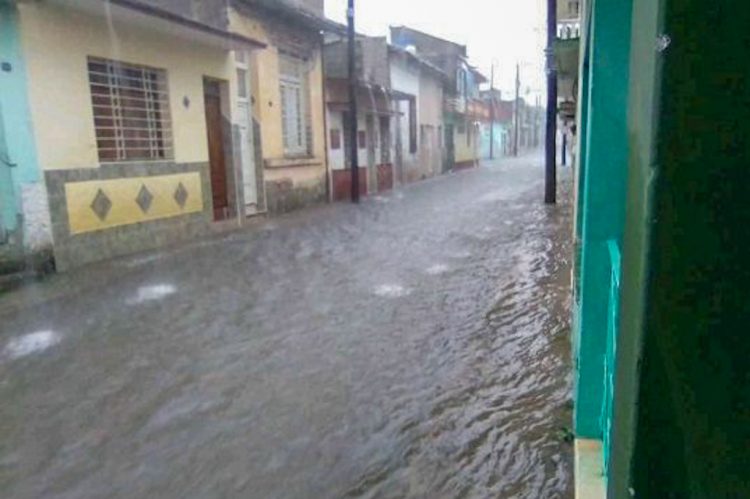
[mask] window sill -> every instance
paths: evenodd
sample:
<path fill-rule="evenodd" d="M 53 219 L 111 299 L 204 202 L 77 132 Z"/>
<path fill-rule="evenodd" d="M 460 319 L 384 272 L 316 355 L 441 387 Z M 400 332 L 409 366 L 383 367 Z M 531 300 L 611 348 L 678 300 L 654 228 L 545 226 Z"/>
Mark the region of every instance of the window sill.
<path fill-rule="evenodd" d="M 299 167 L 320 166 L 324 163 L 320 158 L 314 157 L 292 157 L 288 158 L 273 158 L 264 160 L 265 167 L 270 169 L 281 168 L 294 168 Z"/>
<path fill-rule="evenodd" d="M 101 166 L 111 166 L 133 164 L 146 164 L 144 163 L 153 164 L 168 164 L 175 163 L 175 159 L 168 158 L 166 159 L 137 159 L 127 160 L 105 161 L 100 161 L 99 164 Z"/>

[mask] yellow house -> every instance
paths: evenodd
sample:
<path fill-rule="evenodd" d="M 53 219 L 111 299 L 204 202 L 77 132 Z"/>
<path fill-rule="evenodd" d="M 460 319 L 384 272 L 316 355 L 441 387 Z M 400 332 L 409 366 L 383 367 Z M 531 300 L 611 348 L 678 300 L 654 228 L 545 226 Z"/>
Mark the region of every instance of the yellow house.
<path fill-rule="evenodd" d="M 229 30 L 234 33 L 260 41 L 267 45 L 266 49 L 252 53 L 252 102 L 253 118 L 258 126 L 260 138 L 255 144 L 259 147 L 264 167 L 265 193 L 268 210 L 273 213 L 285 212 L 326 201 L 330 192 L 327 159 L 323 63 L 322 65 L 322 31 L 342 32 L 343 27 L 323 18 L 323 1 L 313 0 L 300 0 L 296 2 L 259 0 L 232 0 L 229 15 Z"/>
<path fill-rule="evenodd" d="M 44 175 L 56 264 L 63 269 L 93 261 L 194 238 L 211 230 L 217 220 L 240 220 L 262 208 L 262 195 L 255 166 L 249 110 L 249 54 L 265 45 L 246 35 L 225 31 L 226 2 L 204 0 L 201 12 L 205 19 L 193 18 L 187 2 L 132 0 L 50 0 L 43 2 L 18 2 L 16 6 L 21 46 L 25 63 L 29 111 L 39 166 Z"/>

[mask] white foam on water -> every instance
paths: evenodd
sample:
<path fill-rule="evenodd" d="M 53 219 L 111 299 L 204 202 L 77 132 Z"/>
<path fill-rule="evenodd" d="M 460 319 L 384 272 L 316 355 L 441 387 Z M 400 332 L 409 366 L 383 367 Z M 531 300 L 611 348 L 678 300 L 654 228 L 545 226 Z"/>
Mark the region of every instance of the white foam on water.
<path fill-rule="evenodd" d="M 505 201 L 512 198 L 514 196 L 514 192 L 507 188 L 503 189 L 492 191 L 481 196 L 478 199 L 479 202 L 485 203 L 501 201 Z"/>
<path fill-rule="evenodd" d="M 378 296 L 390 298 L 396 298 L 406 296 L 412 292 L 410 290 L 398 284 L 384 284 L 376 287 L 374 293 Z"/>
<path fill-rule="evenodd" d="M 12 339 L 8 342 L 3 350 L 3 357 L 7 357 L 10 359 L 16 359 L 43 351 L 57 344 L 61 341 L 61 335 L 51 330 L 44 330 L 17 337 Z"/>
<path fill-rule="evenodd" d="M 154 254 L 135 258 L 125 261 L 124 265 L 129 268 L 133 268 L 139 266 L 154 262 L 164 258 L 165 254 L 159 253 L 158 254 Z"/>
<path fill-rule="evenodd" d="M 129 305 L 135 305 L 147 302 L 159 300 L 176 292 L 176 286 L 169 284 L 155 284 L 157 285 L 141 286 L 135 294 L 126 300 Z"/>
<path fill-rule="evenodd" d="M 439 275 L 445 273 L 449 270 L 448 266 L 444 264 L 434 264 L 426 269 L 426 273 L 430 275 Z"/>

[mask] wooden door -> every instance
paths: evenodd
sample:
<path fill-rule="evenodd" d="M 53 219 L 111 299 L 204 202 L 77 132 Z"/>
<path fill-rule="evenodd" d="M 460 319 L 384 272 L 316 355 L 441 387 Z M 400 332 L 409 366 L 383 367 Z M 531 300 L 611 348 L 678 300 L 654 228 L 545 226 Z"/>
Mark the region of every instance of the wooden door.
<path fill-rule="evenodd" d="M 214 220 L 222 220 L 228 217 L 229 205 L 225 156 L 222 128 L 221 101 L 219 82 L 205 81 L 204 86 L 204 95 L 210 169 L 210 176 L 213 206 Z"/>

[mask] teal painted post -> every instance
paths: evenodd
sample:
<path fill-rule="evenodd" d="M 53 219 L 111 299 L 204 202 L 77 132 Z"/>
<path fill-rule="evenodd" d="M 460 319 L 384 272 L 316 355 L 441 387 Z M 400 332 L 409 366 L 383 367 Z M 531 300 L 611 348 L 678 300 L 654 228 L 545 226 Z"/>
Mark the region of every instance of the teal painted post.
<path fill-rule="evenodd" d="M 586 127 L 585 168 L 579 190 L 581 206 L 581 230 L 580 293 L 577 315 L 578 338 L 577 353 L 575 429 L 578 436 L 586 438 L 602 438 L 602 421 L 609 300 L 611 280 L 611 262 L 608 240 L 621 244 L 624 221 L 628 152 L 627 115 L 631 13 L 632 0 L 616 1 L 595 0 L 592 5 L 590 28 L 588 35 L 591 48 L 589 63 L 588 100 L 588 111 Z"/>
<path fill-rule="evenodd" d="M 573 292 L 574 301 L 572 323 L 572 352 L 578 353 L 580 341 L 579 337 L 580 327 L 579 307 L 580 293 L 580 280 L 582 260 L 581 256 L 582 250 L 582 234 L 584 202 L 583 188 L 586 170 L 589 111 L 589 88 L 590 76 L 589 63 L 591 50 L 590 37 L 590 12 L 587 8 L 583 15 L 583 30 L 581 40 L 582 45 L 581 50 L 579 81 L 584 83 L 579 85 L 578 127 L 577 134 L 579 138 L 576 166 L 576 186 L 578 194 L 576 198 L 574 259 L 575 257 Z M 575 377 L 573 382 L 577 383 L 579 378 Z"/>
<path fill-rule="evenodd" d="M 603 405 L 601 415 L 601 422 L 603 437 L 604 469 L 608 475 L 612 443 L 613 410 L 616 362 L 617 348 L 617 340 L 619 328 L 619 305 L 621 270 L 621 254 L 619 244 L 614 240 L 609 240 L 608 247 L 610 258 L 610 267 L 611 271 L 610 280 L 609 304 L 607 312 L 608 319 L 607 326 L 607 336 L 605 358 L 605 374 L 603 382 Z"/>
<path fill-rule="evenodd" d="M 3 111 L 0 104 L 0 243 L 4 242 L 7 231 L 15 230 L 17 222 L 15 195 L 11 172 L 11 166 L 5 140 L 3 116 Z"/>
<path fill-rule="evenodd" d="M 7 183 L 0 191 L 0 213 L 4 228 L 11 231 L 15 229 L 21 212 L 21 188 L 23 184 L 35 183 L 41 180 L 37 159 L 27 92 L 26 72 L 20 38 L 17 7 L 14 3 L 0 0 L 0 121 L 0 182 Z"/>

